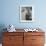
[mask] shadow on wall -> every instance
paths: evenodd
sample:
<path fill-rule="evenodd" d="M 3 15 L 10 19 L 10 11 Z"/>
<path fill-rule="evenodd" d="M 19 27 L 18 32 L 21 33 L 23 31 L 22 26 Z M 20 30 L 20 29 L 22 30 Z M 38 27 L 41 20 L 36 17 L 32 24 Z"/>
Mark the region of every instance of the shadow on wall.
<path fill-rule="evenodd" d="M 0 24 L 0 43 L 2 43 L 2 38 L 3 34 L 1 34 L 7 30 L 5 30 L 3 29 L 7 27 L 3 24 Z"/>

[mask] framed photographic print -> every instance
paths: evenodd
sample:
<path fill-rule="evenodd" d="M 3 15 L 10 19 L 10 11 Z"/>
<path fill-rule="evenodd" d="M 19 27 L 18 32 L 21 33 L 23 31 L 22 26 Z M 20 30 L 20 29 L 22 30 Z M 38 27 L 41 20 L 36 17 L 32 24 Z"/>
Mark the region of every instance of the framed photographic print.
<path fill-rule="evenodd" d="M 34 20 L 34 9 L 33 5 L 21 5 L 20 8 L 20 22 L 33 22 Z"/>

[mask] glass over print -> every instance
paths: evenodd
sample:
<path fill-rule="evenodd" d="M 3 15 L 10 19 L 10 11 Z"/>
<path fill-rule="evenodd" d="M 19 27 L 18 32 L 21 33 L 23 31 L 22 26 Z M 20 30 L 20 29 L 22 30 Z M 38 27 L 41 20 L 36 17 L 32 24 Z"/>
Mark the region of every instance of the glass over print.
<path fill-rule="evenodd" d="M 33 16 L 34 12 L 33 6 L 22 5 L 21 7 L 20 5 L 20 21 L 23 22 L 29 22 L 33 21 L 34 15 Z"/>

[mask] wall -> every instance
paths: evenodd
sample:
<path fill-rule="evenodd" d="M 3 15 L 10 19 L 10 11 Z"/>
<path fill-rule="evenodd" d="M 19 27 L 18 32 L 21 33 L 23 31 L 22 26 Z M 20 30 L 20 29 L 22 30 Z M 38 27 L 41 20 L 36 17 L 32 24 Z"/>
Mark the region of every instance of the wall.
<path fill-rule="evenodd" d="M 24 28 L 35 27 L 39 27 L 39 25 L 43 27 L 46 27 L 45 24 L 46 26 L 46 22 L 43 20 L 46 20 L 46 12 L 45 14 L 46 10 L 46 5 L 45 7 L 46 1 L 44 0 L 2 0 L 0 1 L 1 3 L 1 9 L 0 22 L 0 26 L 2 24 L 6 26 L 10 24 L 12 24 L 17 28 Z M 20 15 L 19 12 L 20 14 L 19 7 L 20 9 L 20 5 L 33 5 L 34 7 L 34 11 L 35 21 L 30 23 L 21 23 L 19 19 Z"/>
<path fill-rule="evenodd" d="M 10 24 L 12 24 L 17 28 L 24 28 L 35 27 L 39 27 L 39 25 L 43 27 L 46 27 L 46 21 L 45 23 L 46 17 L 46 12 L 45 14 L 46 10 L 46 5 L 45 7 L 46 1 L 44 0 L 1 0 L 1 9 L 0 22 L 0 26 L 2 24 L 6 26 Z M 20 5 L 33 5 L 34 7 L 34 11 L 35 21 L 30 23 L 21 23 L 19 19 L 20 15 L 20 10 L 19 12 Z"/>

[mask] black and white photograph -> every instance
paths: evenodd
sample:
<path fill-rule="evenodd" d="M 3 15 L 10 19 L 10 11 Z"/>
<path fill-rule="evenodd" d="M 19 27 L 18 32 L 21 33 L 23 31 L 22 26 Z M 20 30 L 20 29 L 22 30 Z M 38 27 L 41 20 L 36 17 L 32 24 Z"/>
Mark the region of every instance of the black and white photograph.
<path fill-rule="evenodd" d="M 24 5 L 20 7 L 20 21 L 23 22 L 32 22 L 34 17 L 34 16 L 33 13 L 34 15 L 33 10 L 34 10 L 33 7 L 28 5 L 29 6 L 26 5 Z"/>

